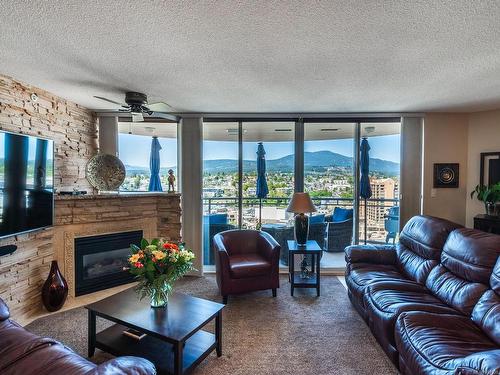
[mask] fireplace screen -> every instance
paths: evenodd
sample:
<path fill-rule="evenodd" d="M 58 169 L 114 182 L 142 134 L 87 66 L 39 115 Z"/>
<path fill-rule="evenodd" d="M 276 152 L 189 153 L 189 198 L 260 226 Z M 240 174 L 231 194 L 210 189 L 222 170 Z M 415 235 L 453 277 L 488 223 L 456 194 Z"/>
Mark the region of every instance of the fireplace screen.
<path fill-rule="evenodd" d="M 127 259 L 130 253 L 130 244 L 134 244 L 139 245 L 143 235 L 142 231 L 132 231 L 87 237 L 75 238 L 75 278 L 76 282 L 75 289 L 75 293 L 77 296 L 123 284 L 133 281 L 133 276 L 123 267 L 127 267 Z"/>

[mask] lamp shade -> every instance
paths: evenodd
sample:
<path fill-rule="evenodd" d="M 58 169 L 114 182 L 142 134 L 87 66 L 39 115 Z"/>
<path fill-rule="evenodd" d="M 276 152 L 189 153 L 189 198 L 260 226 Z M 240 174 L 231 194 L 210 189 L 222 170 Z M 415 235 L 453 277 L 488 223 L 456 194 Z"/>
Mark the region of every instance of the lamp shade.
<path fill-rule="evenodd" d="M 290 202 L 286 210 L 287 212 L 300 213 L 307 213 L 316 212 L 316 209 L 308 193 L 297 192 L 294 193 Z"/>

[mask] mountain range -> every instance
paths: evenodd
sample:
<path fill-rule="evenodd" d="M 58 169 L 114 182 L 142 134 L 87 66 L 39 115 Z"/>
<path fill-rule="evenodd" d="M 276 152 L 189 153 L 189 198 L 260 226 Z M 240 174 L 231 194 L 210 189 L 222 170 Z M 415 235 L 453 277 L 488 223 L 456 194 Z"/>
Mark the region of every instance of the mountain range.
<path fill-rule="evenodd" d="M 330 167 L 345 168 L 352 168 L 354 158 L 329 151 L 317 151 L 315 152 L 304 152 L 304 163 L 305 171 L 316 171 L 320 172 Z M 204 160 L 204 173 L 236 173 L 238 169 L 238 164 L 236 159 L 218 159 L 214 160 Z M 269 172 L 280 172 L 291 173 L 294 169 L 294 155 L 288 155 L 278 159 L 266 160 L 266 170 Z M 400 164 L 394 162 L 376 158 L 370 158 L 370 171 L 390 175 L 394 175 L 399 174 Z M 243 160 L 243 171 L 256 170 L 256 160 Z M 143 167 L 127 166 L 128 173 L 149 173 L 149 168 Z M 176 172 L 176 167 L 167 167 L 161 169 L 161 174 L 165 174 L 167 170 L 171 168 Z"/>

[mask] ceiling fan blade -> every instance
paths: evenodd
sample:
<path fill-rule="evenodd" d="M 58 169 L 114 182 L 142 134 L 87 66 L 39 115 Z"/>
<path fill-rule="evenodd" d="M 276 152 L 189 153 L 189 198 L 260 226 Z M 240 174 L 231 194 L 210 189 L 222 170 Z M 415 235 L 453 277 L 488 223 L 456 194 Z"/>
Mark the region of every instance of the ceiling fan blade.
<path fill-rule="evenodd" d="M 128 107 L 125 104 L 114 101 L 103 97 L 97 96 L 95 96 L 93 97 L 110 103 L 111 103 L 122 106 L 123 107 Z"/>
<path fill-rule="evenodd" d="M 155 103 L 147 104 L 147 106 L 151 111 L 156 112 L 173 112 L 175 111 L 173 107 L 168 104 L 164 102 L 159 102 Z"/>
<path fill-rule="evenodd" d="M 179 117 L 175 115 L 167 113 L 161 112 L 152 112 L 151 115 L 151 117 L 156 117 L 175 122 L 177 122 L 179 121 Z"/>

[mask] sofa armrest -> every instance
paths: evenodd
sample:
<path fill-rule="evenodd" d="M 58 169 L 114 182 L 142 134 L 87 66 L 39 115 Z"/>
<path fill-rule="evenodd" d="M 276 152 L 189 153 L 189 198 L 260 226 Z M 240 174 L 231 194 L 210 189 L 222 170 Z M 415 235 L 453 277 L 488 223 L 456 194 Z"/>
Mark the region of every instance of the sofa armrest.
<path fill-rule="evenodd" d="M 2 299 L 0 299 L 0 321 L 3 321 L 9 319 L 10 315 L 9 309 Z"/>
<path fill-rule="evenodd" d="M 222 239 L 223 239 L 221 235 L 218 234 L 214 236 L 213 241 L 215 253 L 215 262 L 217 278 L 219 280 L 222 278 L 229 278 L 229 254 L 224 244 Z"/>
<path fill-rule="evenodd" d="M 356 245 L 348 246 L 345 250 L 345 259 L 347 263 L 360 263 L 383 264 L 396 264 L 396 253 L 395 246 L 391 245 L 376 245 L 368 244 L 366 245 Z"/>
<path fill-rule="evenodd" d="M 495 349 L 497 350 L 485 351 L 476 353 L 468 356 L 464 358 L 456 369 L 454 373 L 456 375 L 472 375 L 495 374 L 500 374 L 500 349 Z"/>
<path fill-rule="evenodd" d="M 96 367 L 89 375 L 110 375 L 114 374 L 137 375 L 156 375 L 157 373 L 154 365 L 149 361 L 143 358 L 127 356 L 122 357 L 118 357 L 103 363 Z"/>

